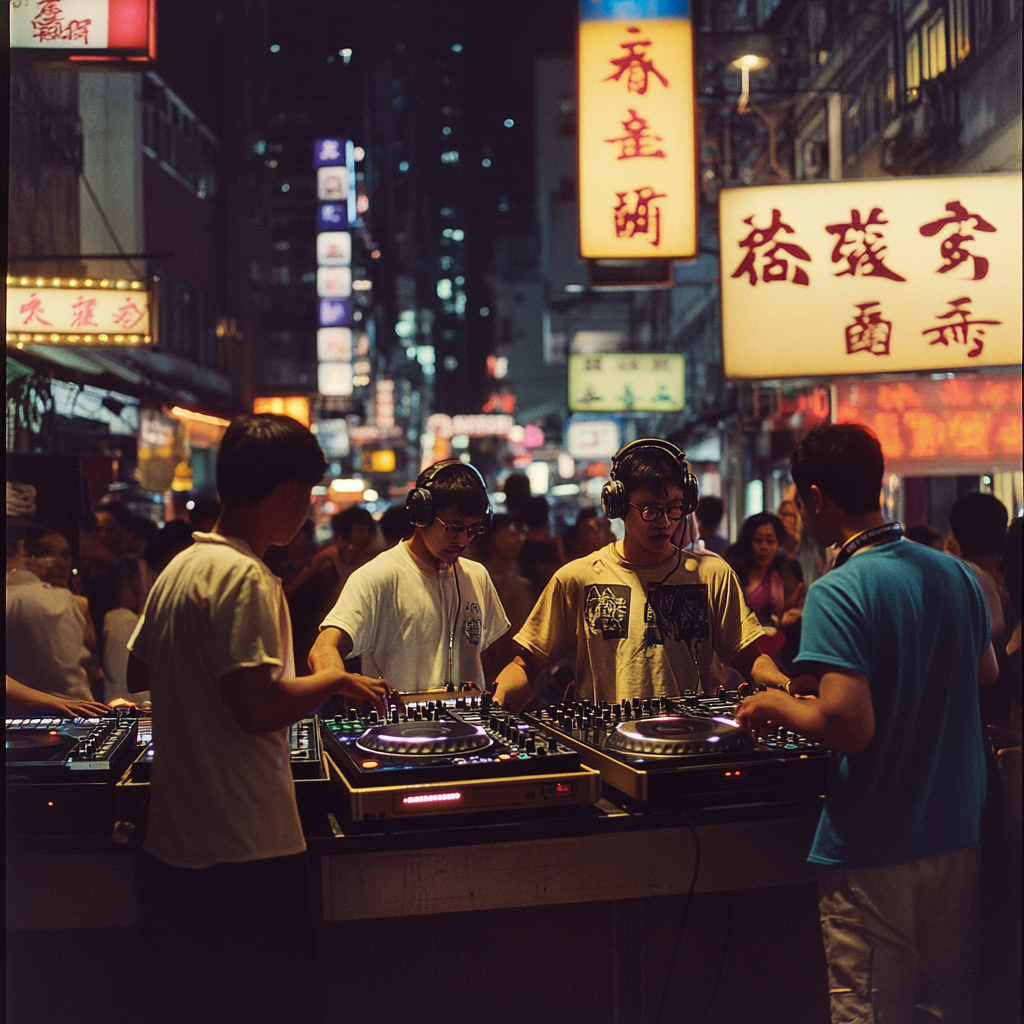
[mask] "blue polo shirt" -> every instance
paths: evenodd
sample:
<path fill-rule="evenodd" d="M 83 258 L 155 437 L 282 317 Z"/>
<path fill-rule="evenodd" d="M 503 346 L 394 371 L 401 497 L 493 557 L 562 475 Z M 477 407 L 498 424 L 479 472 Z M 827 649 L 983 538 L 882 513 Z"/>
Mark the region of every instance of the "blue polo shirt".
<path fill-rule="evenodd" d="M 904 539 L 860 551 L 842 566 L 827 573 L 809 588 L 804 609 L 798 662 L 811 662 L 864 674 L 869 679 L 876 723 L 875 733 L 865 750 L 857 754 L 831 753 L 826 801 L 808 860 L 813 863 L 857 867 L 897 864 L 951 852 L 978 842 L 986 775 L 978 696 L 977 665 L 989 643 L 989 620 L 982 591 L 968 568 L 956 558 Z"/>

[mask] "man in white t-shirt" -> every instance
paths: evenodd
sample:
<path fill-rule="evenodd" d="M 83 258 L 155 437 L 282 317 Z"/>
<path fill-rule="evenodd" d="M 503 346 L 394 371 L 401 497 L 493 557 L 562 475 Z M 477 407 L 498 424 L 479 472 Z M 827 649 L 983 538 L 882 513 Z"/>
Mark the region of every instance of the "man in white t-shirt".
<path fill-rule="evenodd" d="M 481 690 L 505 661 L 488 649 L 506 633 L 510 625 L 484 566 L 460 557 L 472 539 L 486 529 L 491 517 L 485 482 L 476 469 L 458 460 L 445 460 L 423 471 L 405 505 L 414 531 L 412 538 L 387 550 L 351 574 L 334 607 L 326 617 L 310 654 L 310 665 L 315 671 L 340 667 L 345 658 L 359 656 L 364 674 L 382 676 L 396 691 L 413 692 L 472 683 Z"/>
<path fill-rule="evenodd" d="M 712 688 L 712 653 L 754 682 L 783 687 L 789 680 L 755 644 L 764 632 L 745 603 L 739 581 L 727 563 L 712 555 L 674 546 L 673 537 L 697 503 L 697 484 L 679 448 L 659 439 L 642 439 L 629 444 L 613 458 L 611 476 L 601 495 L 606 516 L 624 520 L 624 539 L 564 565 L 552 577 L 523 628 L 515 636 L 519 651 L 497 678 L 496 700 L 516 713 L 532 698 L 534 681 L 547 666 L 566 662 L 574 674 L 576 696 L 597 702 L 656 697 Z"/>
<path fill-rule="evenodd" d="M 217 486 L 224 506 L 212 532 L 194 534 L 195 543 L 176 556 L 156 580 L 129 645 L 128 689 L 152 691 L 154 751 L 148 829 L 139 865 L 140 919 L 155 1021 L 319 1021 L 319 991 L 304 842 L 289 765 L 288 728 L 336 693 L 347 693 L 384 711 L 384 683 L 331 668 L 297 679 L 292 665 L 290 620 L 280 583 L 261 560 L 269 544 L 287 545 L 307 518 L 312 487 L 322 479 L 327 463 L 312 433 L 288 416 L 240 416 L 226 430 L 217 455 Z"/>

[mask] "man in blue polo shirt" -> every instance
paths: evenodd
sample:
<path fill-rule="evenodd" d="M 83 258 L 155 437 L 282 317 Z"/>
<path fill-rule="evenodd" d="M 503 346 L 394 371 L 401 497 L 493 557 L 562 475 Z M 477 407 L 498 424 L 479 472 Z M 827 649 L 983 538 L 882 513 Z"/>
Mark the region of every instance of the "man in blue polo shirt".
<path fill-rule="evenodd" d="M 791 456 L 792 473 L 807 529 L 824 546 L 841 545 L 834 568 L 808 589 L 797 665 L 806 673 L 781 690 L 758 693 L 741 703 L 736 718 L 757 733 L 785 726 L 833 748 L 825 806 L 808 860 L 820 866 L 819 903 L 828 969 L 833 1022 L 940 1020 L 947 1023 L 970 1020 L 973 904 L 978 874 L 980 820 L 986 780 L 977 684 L 994 681 L 998 673 L 983 594 L 967 567 L 948 555 L 902 540 L 899 525 L 886 523 L 878 505 L 884 466 L 879 442 L 867 428 L 844 423 L 813 431 Z"/>

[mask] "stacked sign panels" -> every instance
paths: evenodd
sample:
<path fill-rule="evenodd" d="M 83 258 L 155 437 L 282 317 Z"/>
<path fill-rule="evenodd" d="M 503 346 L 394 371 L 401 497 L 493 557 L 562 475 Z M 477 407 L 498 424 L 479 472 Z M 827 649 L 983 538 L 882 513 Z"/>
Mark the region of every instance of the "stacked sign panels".
<path fill-rule="evenodd" d="M 317 289 L 319 309 L 319 327 L 317 339 L 318 371 L 318 391 L 325 396 L 350 396 L 353 389 L 353 357 L 351 283 L 351 234 L 349 229 L 356 219 L 356 204 L 353 144 L 349 141 L 337 138 L 317 139 L 314 145 L 314 164 L 317 175 Z"/>

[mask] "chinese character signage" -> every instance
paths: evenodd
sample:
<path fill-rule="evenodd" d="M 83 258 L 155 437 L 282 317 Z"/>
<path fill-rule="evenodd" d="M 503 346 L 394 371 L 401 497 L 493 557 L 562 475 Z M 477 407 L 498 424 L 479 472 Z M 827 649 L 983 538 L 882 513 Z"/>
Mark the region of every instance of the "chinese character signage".
<path fill-rule="evenodd" d="M 684 408 L 684 356 L 678 353 L 577 354 L 569 355 L 568 376 L 568 404 L 571 412 L 674 412 Z"/>
<path fill-rule="evenodd" d="M 588 418 L 581 416 L 572 416 L 569 422 L 566 433 L 566 450 L 575 460 L 610 458 L 621 448 L 621 426 L 618 420 L 611 418 Z"/>
<path fill-rule="evenodd" d="M 585 259 L 687 258 L 697 255 L 693 46 L 688 0 L 647 0 L 630 4 L 605 0 L 580 0 L 578 63 L 579 112 L 580 250 Z"/>
<path fill-rule="evenodd" d="M 726 377 L 755 379 L 962 369 L 1021 364 L 1021 174 L 1017 173 L 816 183 L 723 190 L 720 200 L 723 360 Z"/>
<path fill-rule="evenodd" d="M 1017 372 L 992 372 L 939 379 L 921 378 L 890 381 L 840 381 L 835 385 L 837 422 L 860 422 L 873 430 L 881 442 L 887 471 L 907 475 L 934 475 L 937 469 L 964 474 L 1020 469 L 1022 445 L 1022 378 Z"/>
<path fill-rule="evenodd" d="M 110 281 L 62 279 L 37 279 L 8 276 L 7 281 L 7 343 L 21 346 L 27 343 L 74 345 L 152 345 L 155 340 L 151 324 L 151 295 L 144 283 L 136 281 Z"/>
<path fill-rule="evenodd" d="M 153 61 L 156 56 L 156 0 L 16 0 L 8 4 L 10 15 L 10 44 L 12 49 L 50 60 L 57 59 L 107 61 Z"/>

